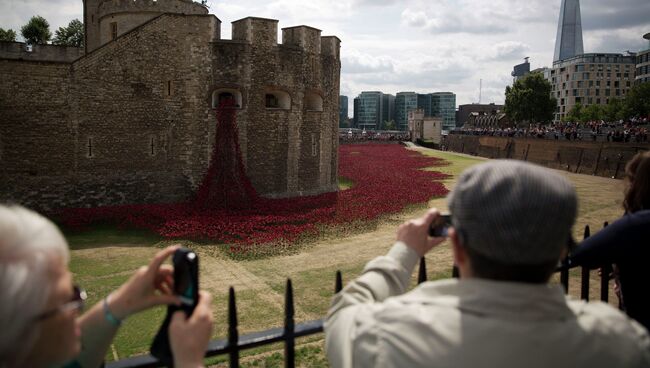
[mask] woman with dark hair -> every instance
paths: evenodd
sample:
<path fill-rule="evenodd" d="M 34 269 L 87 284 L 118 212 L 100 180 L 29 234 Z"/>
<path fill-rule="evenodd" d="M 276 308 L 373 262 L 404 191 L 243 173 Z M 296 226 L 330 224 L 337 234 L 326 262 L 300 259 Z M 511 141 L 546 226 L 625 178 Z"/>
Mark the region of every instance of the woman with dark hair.
<path fill-rule="evenodd" d="M 647 283 L 650 277 L 647 271 L 650 254 L 650 150 L 636 154 L 626 165 L 626 186 L 623 204 L 625 215 L 621 218 L 581 243 L 570 259 L 572 265 L 580 265 L 592 268 L 600 267 L 606 264 L 614 264 L 620 291 L 619 296 L 621 305 L 628 315 L 636 320 L 650 330 L 650 299 L 647 294 Z"/>

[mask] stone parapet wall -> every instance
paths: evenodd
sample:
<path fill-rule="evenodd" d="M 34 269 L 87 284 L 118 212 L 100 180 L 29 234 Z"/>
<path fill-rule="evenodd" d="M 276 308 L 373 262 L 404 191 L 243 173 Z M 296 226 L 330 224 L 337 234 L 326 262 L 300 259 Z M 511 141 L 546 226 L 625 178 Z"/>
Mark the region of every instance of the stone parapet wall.
<path fill-rule="evenodd" d="M 551 140 L 501 137 L 488 137 L 461 135 L 448 135 L 443 144 L 446 150 L 489 158 L 507 158 L 528 161 L 548 167 L 578 173 L 623 179 L 625 163 L 634 155 L 640 151 L 650 150 L 650 144 L 592 142 L 570 141 L 555 141 Z"/>
<path fill-rule="evenodd" d="M 22 60 L 29 61 L 44 61 L 53 62 L 70 63 L 84 55 L 84 49 L 79 47 L 52 45 L 32 45 L 28 47 L 26 43 L 0 41 L 0 59 Z"/>

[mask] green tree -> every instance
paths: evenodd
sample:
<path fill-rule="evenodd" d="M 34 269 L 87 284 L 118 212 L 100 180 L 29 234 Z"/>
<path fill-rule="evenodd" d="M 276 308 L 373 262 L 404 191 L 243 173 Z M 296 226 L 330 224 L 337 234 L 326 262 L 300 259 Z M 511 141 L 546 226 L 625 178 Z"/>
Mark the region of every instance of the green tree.
<path fill-rule="evenodd" d="M 592 104 L 587 106 L 582 109 L 581 117 L 580 121 L 584 122 L 600 120 L 602 119 L 604 114 L 602 106 L 597 104 Z"/>
<path fill-rule="evenodd" d="M 383 122 L 383 129 L 386 130 L 395 130 L 395 124 L 394 120 L 387 120 Z"/>
<path fill-rule="evenodd" d="M 634 116 L 639 116 L 641 117 L 650 116 L 650 83 L 642 83 L 635 86 L 629 90 L 623 104 L 625 112 L 627 113 L 627 117 Z"/>
<path fill-rule="evenodd" d="M 0 28 L 0 41 L 4 41 L 15 42 L 16 40 L 16 34 L 14 30 L 10 29 L 4 30 L 6 29 Z"/>
<path fill-rule="evenodd" d="M 512 87 L 508 86 L 505 92 L 506 97 L 504 110 L 509 119 L 519 125 L 523 123 L 548 122 L 553 119 L 553 115 L 557 105 L 555 98 L 551 97 L 551 84 L 543 77 L 542 73 L 531 73 L 515 82 Z"/>
<path fill-rule="evenodd" d="M 617 98 L 611 98 L 608 103 L 604 108 L 604 120 L 611 122 L 616 120 L 625 119 L 627 114 L 625 110 L 624 104 L 622 100 Z"/>
<path fill-rule="evenodd" d="M 74 19 L 69 23 L 67 27 L 60 27 L 56 30 L 54 39 L 52 44 L 59 45 L 81 47 L 84 41 L 84 27 L 82 22 L 78 19 Z"/>
<path fill-rule="evenodd" d="M 573 107 L 566 115 L 564 118 L 564 121 L 569 122 L 578 122 L 582 121 L 583 106 L 579 103 L 576 103 Z"/>
<path fill-rule="evenodd" d="M 29 44 L 46 44 L 51 39 L 52 35 L 49 29 L 49 24 L 46 19 L 40 16 L 33 16 L 26 25 L 21 28 L 21 34 L 25 40 Z"/>

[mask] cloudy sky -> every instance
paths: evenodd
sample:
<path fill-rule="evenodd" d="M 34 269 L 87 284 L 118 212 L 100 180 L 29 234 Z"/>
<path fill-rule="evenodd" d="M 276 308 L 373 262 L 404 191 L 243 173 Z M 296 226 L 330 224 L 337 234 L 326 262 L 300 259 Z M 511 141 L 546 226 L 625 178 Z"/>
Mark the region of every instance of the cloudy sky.
<path fill-rule="evenodd" d="M 480 80 L 482 80 L 482 102 L 503 103 L 505 86 L 510 83 L 512 67 L 528 55 L 532 68 L 551 66 L 561 0 L 270 0 L 264 1 L 242 0 L 227 2 L 209 0 L 210 12 L 222 20 L 222 37 L 230 38 L 230 22 L 249 16 L 279 19 L 279 28 L 305 24 L 321 29 L 324 35 L 337 35 L 342 41 L 341 93 L 352 98 L 365 90 L 377 90 L 393 94 L 402 91 L 430 92 L 449 91 L 456 93 L 458 104 L 478 102 Z M 581 0 L 584 46 L 585 52 L 614 52 L 637 51 L 648 46 L 642 35 L 650 31 L 650 0 Z M 75 18 L 83 19 L 82 0 L 0 0 L 0 27 L 18 30 L 32 15 L 39 14 L 48 19 L 53 30 Z"/>

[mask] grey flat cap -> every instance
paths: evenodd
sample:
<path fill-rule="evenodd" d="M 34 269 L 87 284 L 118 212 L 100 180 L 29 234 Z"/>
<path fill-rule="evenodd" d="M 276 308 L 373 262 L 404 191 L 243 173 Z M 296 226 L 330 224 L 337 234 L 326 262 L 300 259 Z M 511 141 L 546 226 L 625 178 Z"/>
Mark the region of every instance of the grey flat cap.
<path fill-rule="evenodd" d="M 493 160 L 471 167 L 462 173 L 455 188 L 448 197 L 448 203 L 452 216 L 453 226 L 460 230 L 462 244 L 489 259 L 512 265 L 538 264 L 558 259 L 568 240 L 577 213 L 577 197 L 574 187 L 567 179 L 551 170 L 521 161 L 509 160 Z"/>

